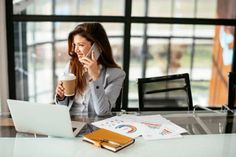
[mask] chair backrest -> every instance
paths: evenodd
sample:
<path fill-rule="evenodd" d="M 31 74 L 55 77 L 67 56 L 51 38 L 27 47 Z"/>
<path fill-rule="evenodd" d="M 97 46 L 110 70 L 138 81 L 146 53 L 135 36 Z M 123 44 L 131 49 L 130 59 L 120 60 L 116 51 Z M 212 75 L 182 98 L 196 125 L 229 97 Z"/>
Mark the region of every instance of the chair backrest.
<path fill-rule="evenodd" d="M 230 72 L 229 74 L 229 78 L 228 93 L 228 107 L 232 109 L 233 109 L 235 105 L 235 101 L 236 87 L 236 72 Z"/>
<path fill-rule="evenodd" d="M 139 110 L 142 111 L 175 110 L 193 110 L 192 96 L 190 82 L 189 77 L 190 76 L 186 73 L 182 74 L 179 74 L 163 76 L 159 77 L 143 78 L 139 78 L 138 81 L 138 86 L 139 106 Z"/>

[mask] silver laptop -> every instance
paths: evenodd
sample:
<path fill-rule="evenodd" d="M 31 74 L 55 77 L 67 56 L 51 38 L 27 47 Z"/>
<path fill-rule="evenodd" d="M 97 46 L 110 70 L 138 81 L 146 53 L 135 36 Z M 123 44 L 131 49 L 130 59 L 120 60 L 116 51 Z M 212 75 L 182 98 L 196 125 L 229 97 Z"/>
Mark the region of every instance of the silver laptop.
<path fill-rule="evenodd" d="M 8 99 L 7 101 L 16 131 L 20 132 L 37 134 L 44 135 L 60 137 L 75 137 L 84 126 L 87 123 L 81 122 L 74 122 L 74 124 L 72 128 L 72 122 L 70 116 L 69 109 L 67 106 L 57 105 L 47 104 L 35 103 L 26 101 L 12 100 Z M 73 131 L 73 127 L 76 128 L 74 132 Z"/>

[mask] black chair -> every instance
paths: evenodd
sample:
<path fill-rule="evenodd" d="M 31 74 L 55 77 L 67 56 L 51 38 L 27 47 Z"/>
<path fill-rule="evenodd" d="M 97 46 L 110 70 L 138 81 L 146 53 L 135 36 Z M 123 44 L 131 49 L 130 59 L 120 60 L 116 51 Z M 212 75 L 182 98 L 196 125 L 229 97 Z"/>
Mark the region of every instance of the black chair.
<path fill-rule="evenodd" d="M 191 90 L 189 77 L 190 76 L 186 73 L 182 74 L 179 74 L 163 76 L 159 77 L 143 78 L 139 78 L 138 81 L 138 86 L 139 106 L 139 110 L 142 111 L 150 111 L 167 110 L 165 111 L 172 110 L 193 110 L 193 106 Z"/>

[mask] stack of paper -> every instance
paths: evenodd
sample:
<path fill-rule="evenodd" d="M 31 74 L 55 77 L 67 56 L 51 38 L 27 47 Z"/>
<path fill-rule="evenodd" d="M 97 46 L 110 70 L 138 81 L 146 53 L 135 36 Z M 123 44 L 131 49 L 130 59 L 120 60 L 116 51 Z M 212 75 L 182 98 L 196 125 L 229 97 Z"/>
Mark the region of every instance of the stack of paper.
<path fill-rule="evenodd" d="M 92 123 L 94 125 L 98 127 L 107 129 L 127 136 L 134 138 L 142 135 L 144 139 L 150 140 L 159 139 L 164 139 L 177 138 L 182 137 L 181 134 L 187 132 L 185 129 L 173 123 L 160 115 L 141 116 L 129 115 L 124 115 L 120 116 L 116 116 L 100 121 L 99 121 Z"/>

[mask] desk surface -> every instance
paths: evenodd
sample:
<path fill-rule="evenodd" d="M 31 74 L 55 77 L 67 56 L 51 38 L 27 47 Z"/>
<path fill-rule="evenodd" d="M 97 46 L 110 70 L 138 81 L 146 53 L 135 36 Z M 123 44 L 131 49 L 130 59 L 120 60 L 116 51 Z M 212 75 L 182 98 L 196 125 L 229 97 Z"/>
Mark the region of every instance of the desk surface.
<path fill-rule="evenodd" d="M 0 138 L 0 156 L 3 157 L 82 157 L 99 157 L 97 156 L 106 157 L 118 156 L 127 157 L 133 157 L 131 156 L 139 157 L 147 156 L 170 157 L 172 156 L 177 157 L 216 157 L 232 157 L 236 155 L 236 151 L 235 147 L 236 143 L 236 134 L 213 134 L 209 135 L 189 135 L 179 139 L 164 140 L 152 141 L 146 141 L 141 138 L 137 138 L 136 142 L 128 147 L 116 153 L 111 152 L 104 149 L 100 149 L 95 146 L 82 141 L 81 138 L 68 139 L 54 138 Z"/>
<path fill-rule="evenodd" d="M 58 156 L 56 157 L 64 156 L 68 157 L 85 156 L 115 156 L 119 155 L 124 156 L 175 156 L 173 157 L 184 156 L 215 156 L 213 157 L 222 156 L 226 157 L 229 156 L 236 156 L 236 151 L 235 147 L 236 143 L 236 124 L 235 115 L 223 113 L 196 113 L 196 114 L 180 112 L 167 112 L 161 114 L 161 115 L 184 128 L 188 130 L 188 134 L 183 136 L 183 138 L 163 140 L 146 141 L 142 138 L 137 138 L 134 144 L 116 153 L 110 152 L 106 150 L 98 148 L 85 142 L 80 138 L 67 139 L 63 138 L 48 138 L 44 137 L 40 138 L 19 137 L 15 130 L 12 122 L 10 118 L 4 117 L 0 118 L 0 143 L 0 156 L 8 157 L 33 156 L 35 157 L 40 156 L 51 156 L 49 157 Z M 83 117 L 75 116 L 71 119 L 81 121 L 89 121 L 89 122 L 102 119 L 105 117 Z M 156 113 L 146 112 L 140 114 L 158 114 Z"/>

